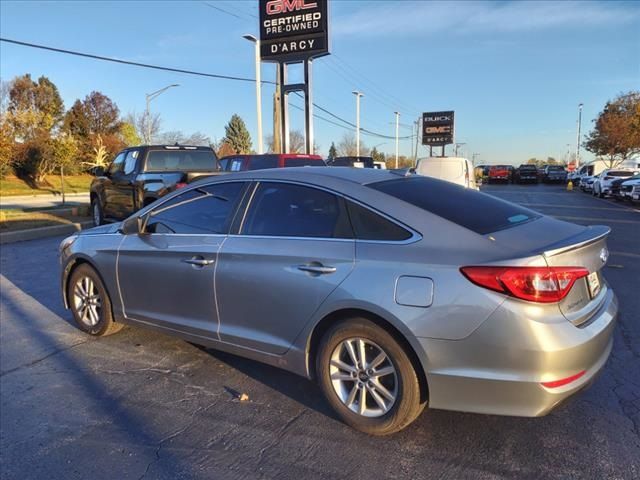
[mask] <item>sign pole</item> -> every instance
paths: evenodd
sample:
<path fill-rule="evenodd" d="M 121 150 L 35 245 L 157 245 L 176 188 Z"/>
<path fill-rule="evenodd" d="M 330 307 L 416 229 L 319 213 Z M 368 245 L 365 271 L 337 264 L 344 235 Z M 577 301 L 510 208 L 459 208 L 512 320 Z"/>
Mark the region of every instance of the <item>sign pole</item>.
<path fill-rule="evenodd" d="M 280 136 L 281 148 L 281 153 L 289 153 L 289 134 L 288 101 L 288 93 L 285 87 L 287 82 L 287 64 L 283 62 L 279 64 L 279 69 L 280 101 L 280 122 L 281 132 Z"/>
<path fill-rule="evenodd" d="M 314 154 L 314 139 L 313 116 L 312 83 L 312 59 L 307 59 L 304 63 L 304 75 L 306 87 L 305 90 L 305 124 L 306 154 Z"/>

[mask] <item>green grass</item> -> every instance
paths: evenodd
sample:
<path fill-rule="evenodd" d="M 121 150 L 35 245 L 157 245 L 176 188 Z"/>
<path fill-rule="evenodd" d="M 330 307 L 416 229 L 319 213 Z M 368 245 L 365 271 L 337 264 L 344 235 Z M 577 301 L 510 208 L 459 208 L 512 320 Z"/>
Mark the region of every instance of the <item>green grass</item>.
<path fill-rule="evenodd" d="M 33 188 L 21 179 L 9 176 L 4 179 L 0 180 L 0 196 L 38 195 L 55 193 L 60 195 L 61 189 L 60 177 L 56 175 L 50 175 L 45 178 L 45 181 L 36 188 Z M 94 177 L 90 175 L 76 175 L 72 176 L 65 176 L 65 193 L 79 193 L 88 192 L 91 182 Z"/>

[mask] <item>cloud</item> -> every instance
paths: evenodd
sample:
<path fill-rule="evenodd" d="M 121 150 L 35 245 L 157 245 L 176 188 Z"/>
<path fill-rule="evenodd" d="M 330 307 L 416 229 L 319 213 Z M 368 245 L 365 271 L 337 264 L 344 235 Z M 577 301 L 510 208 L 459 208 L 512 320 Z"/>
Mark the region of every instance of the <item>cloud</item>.
<path fill-rule="evenodd" d="M 503 33 L 544 30 L 549 29 L 621 24 L 636 20 L 640 17 L 640 8 L 631 3 L 580 1 L 517 1 L 509 2 L 475 1 L 460 2 L 446 1 L 394 1 L 392 2 L 369 2 L 363 7 L 334 21 L 334 31 L 336 35 L 428 35 L 444 31 L 461 33 Z"/>

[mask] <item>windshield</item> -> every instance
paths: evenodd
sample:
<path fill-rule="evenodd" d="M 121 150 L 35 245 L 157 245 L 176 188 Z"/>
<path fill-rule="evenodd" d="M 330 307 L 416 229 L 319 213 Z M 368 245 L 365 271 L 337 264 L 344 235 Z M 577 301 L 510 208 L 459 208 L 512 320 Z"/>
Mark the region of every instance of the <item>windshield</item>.
<path fill-rule="evenodd" d="M 171 171 L 213 171 L 217 170 L 217 160 L 212 150 L 152 150 L 148 152 L 146 163 L 146 171 L 152 172 Z"/>
<path fill-rule="evenodd" d="M 514 226 L 540 218 L 539 214 L 509 202 L 504 201 L 492 196 L 448 182 L 420 176 L 412 177 L 373 183 L 368 185 L 369 187 L 404 201 L 480 234 L 486 234 Z"/>
<path fill-rule="evenodd" d="M 630 171 L 611 171 L 607 173 L 607 176 L 624 177 L 630 177 L 634 175 L 634 172 Z"/>

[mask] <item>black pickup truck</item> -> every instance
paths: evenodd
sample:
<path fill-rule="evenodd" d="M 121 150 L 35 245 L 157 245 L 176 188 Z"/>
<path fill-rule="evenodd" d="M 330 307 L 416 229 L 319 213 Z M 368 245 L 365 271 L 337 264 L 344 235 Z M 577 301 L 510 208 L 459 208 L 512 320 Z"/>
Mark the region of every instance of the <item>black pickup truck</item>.
<path fill-rule="evenodd" d="M 128 148 L 120 152 L 106 170 L 99 167 L 94 169 L 95 178 L 90 186 L 90 197 L 93 221 L 95 225 L 100 225 L 108 221 L 116 221 L 121 220 L 177 188 L 181 188 L 197 177 L 221 174 L 215 152 L 208 147 L 173 145 L 160 145 L 158 146 L 141 146 Z"/>

